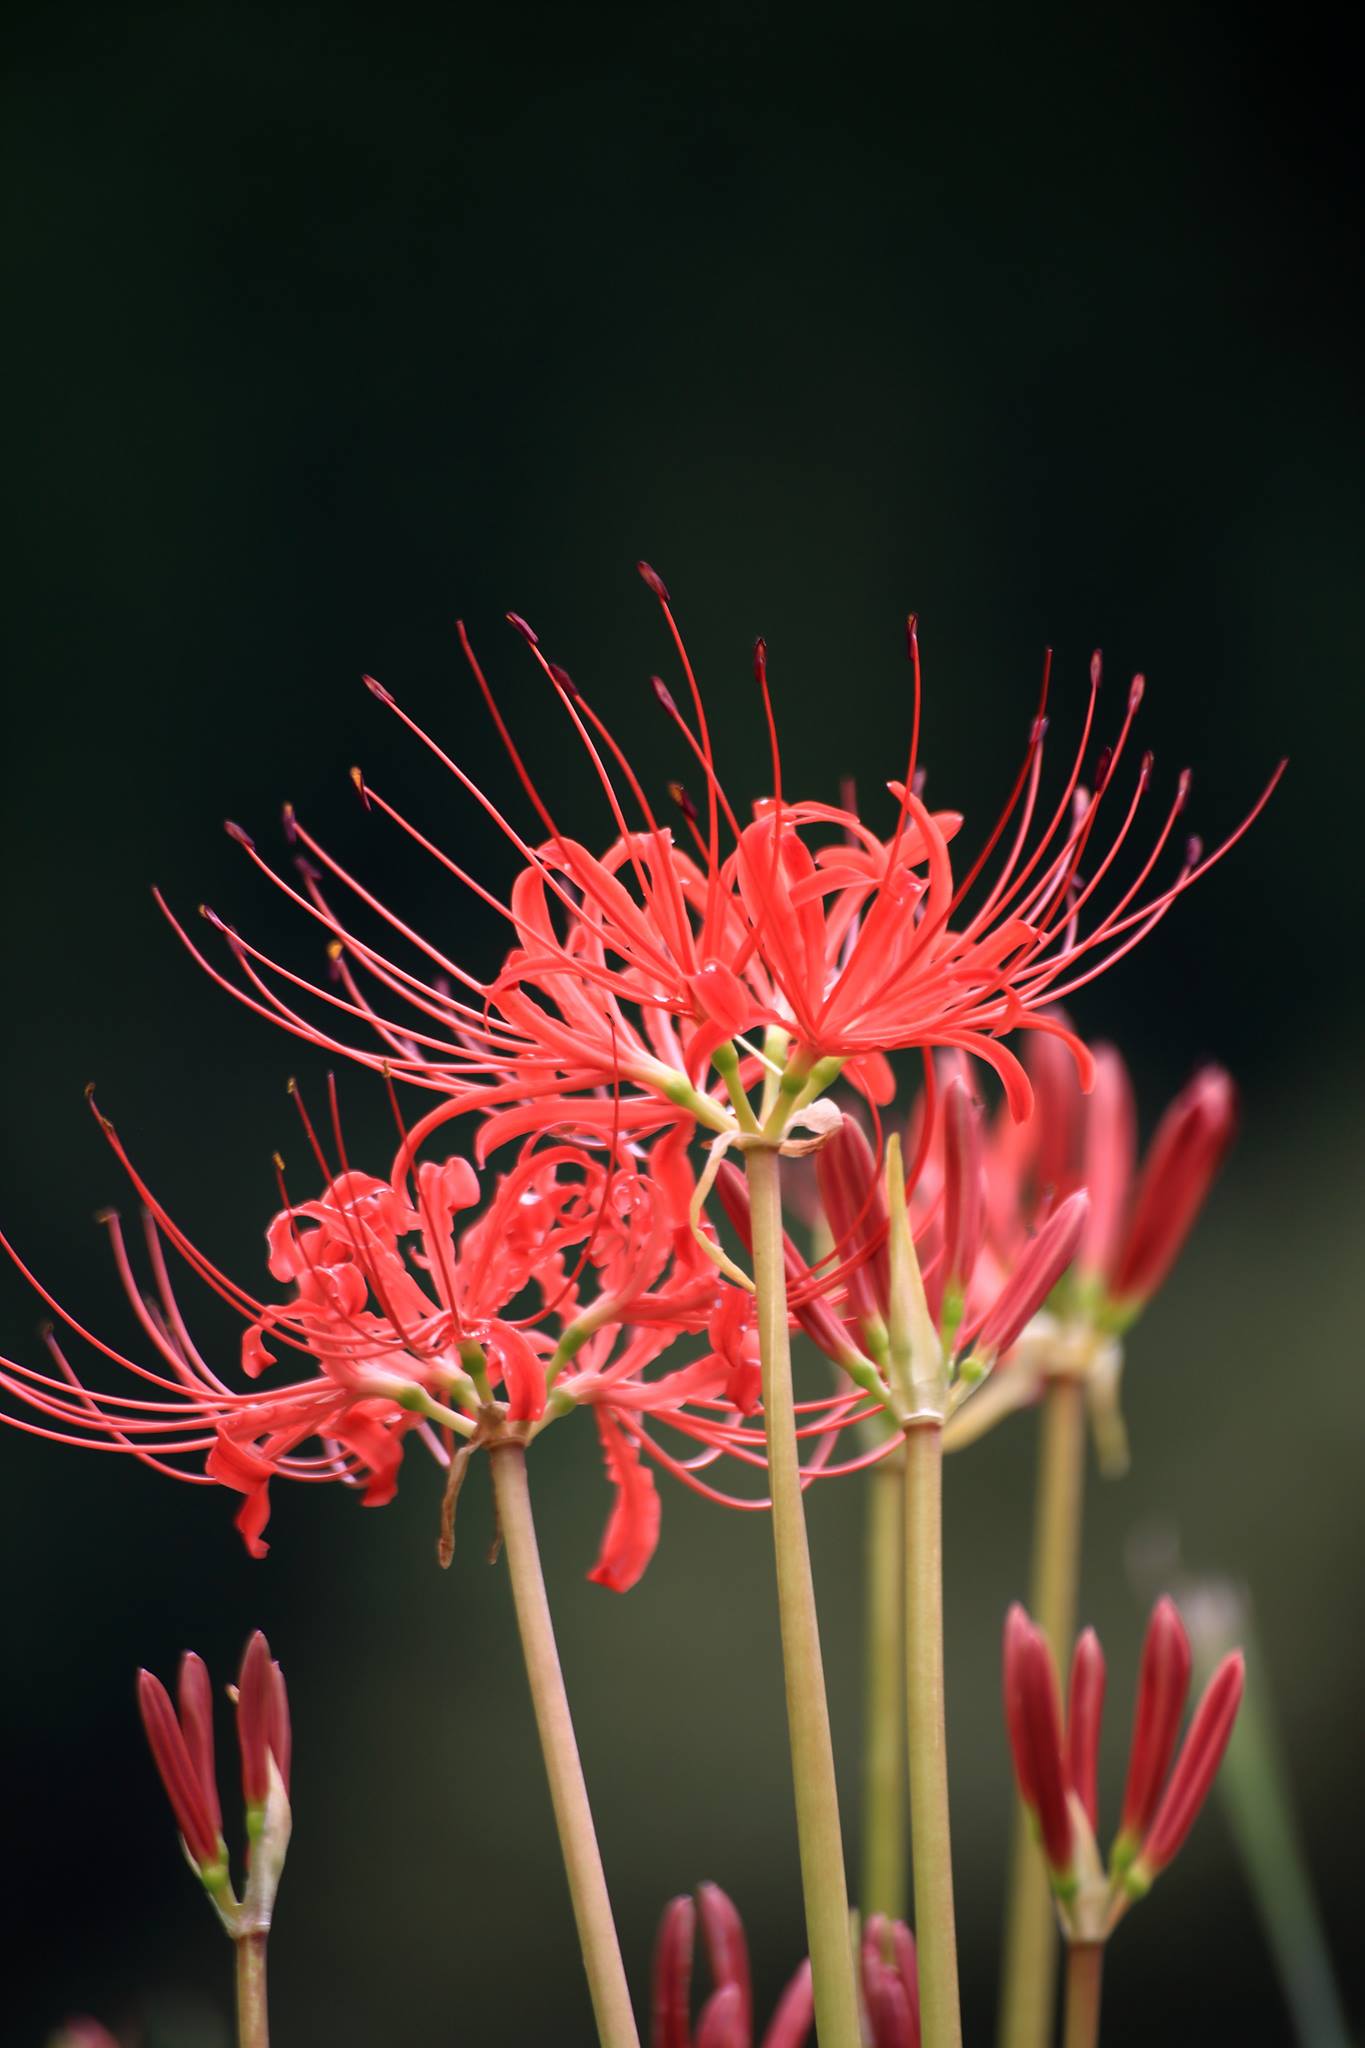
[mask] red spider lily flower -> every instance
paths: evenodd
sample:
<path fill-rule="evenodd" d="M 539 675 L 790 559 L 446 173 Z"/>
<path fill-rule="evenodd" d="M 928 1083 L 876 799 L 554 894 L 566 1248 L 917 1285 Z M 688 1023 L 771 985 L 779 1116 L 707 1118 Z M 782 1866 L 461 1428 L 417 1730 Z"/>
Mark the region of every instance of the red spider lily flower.
<path fill-rule="evenodd" d="M 255 1632 L 247 1645 L 234 1697 L 245 1794 L 248 1844 L 246 1886 L 240 1901 L 232 1889 L 216 1779 L 211 1688 L 205 1665 L 192 1651 L 182 1658 L 178 1682 L 178 1713 L 162 1683 L 144 1668 L 137 1676 L 138 1703 L 149 1745 L 189 1859 L 229 1933 L 236 1937 L 263 1935 L 268 1929 L 290 1834 L 289 1780 L 291 1751 L 290 1717 L 284 1677 L 262 1632 Z"/>
<path fill-rule="evenodd" d="M 67 2020 L 47 2041 L 47 2048 L 121 2048 L 118 2038 L 91 2016 L 77 2016 Z"/>
<path fill-rule="evenodd" d="M 622 747 L 579 685 L 547 657 L 526 621 L 509 614 L 600 780 L 615 836 L 600 857 L 566 834 L 527 766 L 461 627 L 462 645 L 534 816 L 527 838 L 376 682 L 369 687 L 453 775 L 512 845 L 523 868 L 505 902 L 471 877 L 356 771 L 361 796 L 509 925 L 513 941 L 501 971 L 482 982 L 385 906 L 288 811 L 285 828 L 299 855 L 297 880 L 271 866 L 240 827 L 229 828 L 257 864 L 327 936 L 334 979 L 326 988 L 278 962 L 215 918 L 236 975 L 201 962 L 250 1007 L 312 1043 L 353 1056 L 449 1099 L 443 1114 L 474 1107 L 492 1116 L 490 1143 L 555 1124 L 642 1131 L 684 1117 L 724 1126 L 730 1114 L 710 1073 L 736 1081 L 735 1038 L 778 1032 L 793 1086 L 828 1062 L 879 1101 L 890 1098 L 889 1051 L 957 1046 L 998 1069 L 1017 1115 L 1031 1099 L 1026 1073 L 999 1040 L 1016 1028 L 1063 1034 L 1088 1077 L 1086 1050 L 1048 1010 L 1131 950 L 1246 829 L 1271 792 L 1211 855 L 1192 841 L 1173 879 L 1153 882 L 1189 792 L 1183 775 L 1135 879 L 1105 900 L 1105 887 L 1152 784 L 1151 756 L 1144 759 L 1103 849 L 1099 813 L 1112 814 L 1143 685 L 1134 681 L 1118 731 L 1084 783 L 1101 674 L 1096 656 L 1078 744 L 1055 804 L 1041 803 L 1048 672 L 1012 793 L 978 857 L 959 879 L 949 849 L 961 822 L 957 812 L 930 812 L 917 793 L 920 704 L 919 635 L 910 621 L 914 700 L 907 760 L 880 830 L 849 808 L 786 796 L 763 642 L 754 669 L 772 747 L 772 791 L 743 823 L 720 777 L 707 710 L 661 579 L 642 563 L 682 666 L 686 709 L 656 677 L 655 694 L 703 777 L 700 808 L 679 789 L 684 839 L 661 822 Z M 368 920 L 398 937 L 409 965 L 365 935 Z M 757 1047 L 738 1079 L 757 1075 Z"/>
<path fill-rule="evenodd" d="M 143 1295 L 117 1215 L 104 1218 L 126 1293 L 158 1363 L 149 1367 L 101 1342 L 21 1269 L 75 1336 L 144 1383 L 133 1395 L 84 1385 L 54 1335 L 47 1338 L 55 1373 L 4 1363 L 0 1386 L 37 1415 L 4 1417 L 15 1426 L 60 1442 L 128 1453 L 154 1469 L 201 1484 L 221 1483 L 245 1496 L 237 1522 L 253 1554 L 262 1555 L 272 1479 L 337 1480 L 359 1487 L 368 1506 L 392 1499 L 405 1446 L 414 1435 L 448 1468 L 457 1442 L 485 1441 L 510 1428 L 524 1441 L 576 1406 L 595 1408 L 615 1504 L 593 1578 L 620 1591 L 637 1581 L 658 1539 L 659 1503 L 643 1454 L 708 1492 L 694 1471 L 746 1441 L 725 1391 L 733 1367 L 714 1357 L 650 1376 L 678 1333 L 706 1329 L 724 1290 L 685 1219 L 691 1183 L 681 1151 L 666 1138 L 650 1158 L 602 1159 L 573 1146 L 527 1147 L 478 1212 L 479 1179 L 464 1160 L 417 1160 L 407 1139 L 387 1180 L 365 1175 L 344 1161 L 316 1200 L 284 1206 L 266 1231 L 270 1273 L 291 1290 L 287 1301 L 263 1299 L 227 1277 L 185 1236 L 137 1172 L 107 1118 L 100 1121 L 141 1197 L 152 1291 Z M 218 1374 L 196 1346 L 171 1283 L 165 1245 L 242 1318 L 242 1391 Z M 654 1442 L 649 1425 L 662 1422 L 702 1448 L 694 1458 L 676 1458 Z M 304 1375 L 272 1391 L 267 1382 L 292 1355 Z"/>
<path fill-rule="evenodd" d="M 1233 1652 L 1220 1662 L 1192 1719 L 1179 1757 L 1171 1767 L 1189 1676 L 1189 1647 L 1172 1602 L 1162 1599 L 1153 1612 L 1146 1635 L 1123 1820 L 1104 1869 L 1095 1846 L 1097 1761 L 1104 1688 L 1104 1661 L 1093 1630 L 1082 1634 L 1073 1657 L 1066 1722 L 1062 1722 L 1055 1667 L 1045 1638 L 1017 1604 L 1007 1616 L 1004 1644 L 1004 1697 L 1006 1722 L 1020 1797 L 1036 1826 L 1065 1932 L 1071 1940 L 1103 1941 L 1132 1901 L 1142 1895 L 1180 1849 L 1211 1787 L 1235 1721 L 1245 1679 L 1242 1654 Z"/>

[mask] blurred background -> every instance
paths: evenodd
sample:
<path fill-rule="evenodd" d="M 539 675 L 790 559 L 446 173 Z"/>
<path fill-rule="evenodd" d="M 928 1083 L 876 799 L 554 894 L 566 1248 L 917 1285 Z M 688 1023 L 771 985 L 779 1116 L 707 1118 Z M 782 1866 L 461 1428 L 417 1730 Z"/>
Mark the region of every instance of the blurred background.
<path fill-rule="evenodd" d="M 1310 1856 L 1354 2016 L 1365 2008 L 1357 1925 L 1362 1667 L 1361 1082 L 1358 157 L 1343 9 L 1298 8 L 1257 32 L 1191 9 L 839 11 L 808 27 L 781 10 L 77 5 L 12 18 L 6 60 L 8 546 L 1 1220 L 59 1296 L 118 1343 L 135 1341 L 92 1213 L 123 1189 L 81 1098 L 87 1079 L 180 1222 L 231 1271 L 262 1285 L 274 1147 L 303 1161 L 285 1079 L 319 1083 L 322 1064 L 214 991 L 151 905 L 154 880 L 190 915 L 201 900 L 310 967 L 314 950 L 218 828 L 232 815 L 274 850 L 284 798 L 445 946 L 487 969 L 493 924 L 354 802 L 352 761 L 485 878 L 506 879 L 503 846 L 358 683 L 371 670 L 519 815 L 517 793 L 453 642 L 463 615 L 556 802 L 591 841 L 609 825 L 502 613 L 515 606 L 612 717 L 653 789 L 682 767 L 646 681 L 670 656 L 634 559 L 666 574 L 718 719 L 731 788 L 757 790 L 766 770 L 748 651 L 767 634 L 791 790 L 832 797 L 845 771 L 873 794 L 904 759 L 903 613 L 922 615 L 930 795 L 988 828 L 1025 742 L 1044 644 L 1057 647 L 1056 731 L 1074 729 L 1092 645 L 1105 648 L 1111 721 L 1138 667 L 1161 788 L 1193 766 L 1192 826 L 1211 840 L 1238 820 L 1282 751 L 1293 763 L 1269 816 L 1148 945 L 1076 1005 L 1081 1028 L 1127 1049 L 1150 1120 L 1201 1057 L 1226 1060 L 1244 1089 L 1245 1131 L 1188 1254 L 1129 1347 L 1130 1477 L 1092 1487 L 1082 1605 L 1111 1652 L 1110 1800 L 1117 1802 L 1141 1622 L 1124 1545 L 1156 1516 L 1179 1526 L 1188 1564 L 1226 1569 L 1253 1589 Z M 369 1514 L 338 1490 L 277 1487 L 268 1561 L 246 1558 L 224 1494 L 172 1486 L 132 1464 L 0 1437 L 6 1648 L 0 1719 L 8 1887 L 0 2035 L 25 2045 L 80 2009 L 157 2048 L 225 2043 L 230 1955 L 182 1865 L 133 1712 L 132 1674 L 195 1645 L 224 1679 L 258 1623 L 287 1667 L 297 1724 L 295 1838 L 271 1948 L 280 2043 L 585 2042 L 591 2032 L 502 1570 L 489 1570 L 486 1473 L 473 1474 L 451 1574 L 434 1564 L 438 1474 L 413 1458 L 396 1504 Z M 664 1480 L 664 1542 L 642 1586 L 621 1599 L 584 1583 L 608 1500 L 590 1430 L 549 1437 L 534 1471 L 550 1587 L 630 1968 L 643 1996 L 653 1922 L 669 1894 L 713 1876 L 747 1916 L 763 2004 L 803 1952 L 766 1526 L 707 1507 Z M 997 1680 L 1000 1619 L 1024 1581 L 1033 1423 L 1021 1418 L 951 1468 L 949 1489 L 950 1715 L 968 2037 L 989 2038 L 1009 1813 Z M 1107 2041 L 1288 2040 L 1290 2031 L 1223 1817 L 1214 1810 L 1111 1957 Z M 833 1705 L 855 1851 L 860 1492 L 852 1482 L 810 1501 Z M 0 1274 L 0 1349 L 36 1364 L 38 1304 Z M 379 1091 L 355 1071 L 342 1080 L 353 1153 L 387 1140 Z"/>

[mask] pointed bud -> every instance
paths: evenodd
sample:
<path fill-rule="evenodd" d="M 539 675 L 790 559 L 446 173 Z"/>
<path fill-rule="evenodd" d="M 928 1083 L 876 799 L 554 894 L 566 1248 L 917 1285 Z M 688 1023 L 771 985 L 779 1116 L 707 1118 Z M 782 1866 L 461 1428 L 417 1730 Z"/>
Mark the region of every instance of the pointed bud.
<path fill-rule="evenodd" d="M 1055 1880 L 1069 1877 L 1073 1863 L 1071 1818 L 1068 1809 L 1057 1676 L 1045 1638 L 1016 1603 L 1006 1618 L 1004 1688 L 1006 1720 L 1021 1798 L 1037 1818 L 1046 1859 Z"/>
<path fill-rule="evenodd" d="M 1131 1223 L 1109 1290 L 1118 1303 L 1141 1305 L 1161 1285 L 1182 1246 L 1235 1135 L 1237 1116 L 1237 1092 L 1229 1074 L 1217 1066 L 1203 1068 L 1169 1107 L 1158 1128 L 1144 1162 Z"/>
<path fill-rule="evenodd" d="M 140 1669 L 137 1681 L 138 1706 L 155 1764 L 189 1855 L 202 1871 L 221 1862 L 221 1846 L 217 1820 L 217 1793 L 207 1791 L 164 1686 L 148 1671 Z"/>
<path fill-rule="evenodd" d="M 1070 1265 L 1081 1239 L 1089 1209 L 1089 1198 L 1081 1189 L 1060 1205 L 1026 1247 L 1013 1272 L 974 1336 L 974 1350 L 992 1356 L 1008 1351 Z"/>
<path fill-rule="evenodd" d="M 1191 1655 L 1188 1638 L 1175 1605 L 1165 1596 L 1153 1608 L 1143 1648 L 1128 1772 L 1121 1818 L 1120 1840 L 1131 1853 L 1141 1844 L 1148 1831 L 1174 1751 L 1190 1679 Z"/>
<path fill-rule="evenodd" d="M 860 1956 L 862 1993 L 868 2021 L 870 2048 L 920 2048 L 920 2022 L 917 1962 L 913 1936 L 903 1922 L 890 1922 L 881 1914 L 872 1914 L 865 1922 Z"/>
<path fill-rule="evenodd" d="M 749 2022 L 745 2014 L 743 1998 L 738 1986 L 730 1985 L 717 1991 L 708 1999 L 699 2017 L 695 2038 L 695 2048 L 750 2048 L 751 2038 Z"/>
<path fill-rule="evenodd" d="M 980 1111 L 963 1079 L 954 1075 L 943 1095 L 944 1163 L 944 1242 L 941 1266 L 944 1293 L 955 1290 L 959 1296 L 964 1294 L 974 1269 L 981 1242 L 985 1212 L 985 1175 Z"/>
<path fill-rule="evenodd" d="M 696 1910 L 692 1897 L 682 1894 L 669 1902 L 660 1920 L 653 1956 L 651 2004 L 651 2048 L 691 2048 L 690 2001 Z"/>
<path fill-rule="evenodd" d="M 849 1304 L 860 1320 L 883 1319 L 887 1313 L 889 1273 L 886 1239 L 887 1215 L 884 1192 L 871 1146 L 860 1124 L 848 1116 L 814 1156 L 820 1200 L 840 1262 L 848 1260 L 873 1240 L 877 1246 L 850 1271 L 847 1281 Z"/>
<path fill-rule="evenodd" d="M 248 1809 L 263 1807 L 269 1790 L 269 1760 L 272 1734 L 277 1724 L 276 1668 L 272 1663 L 268 1642 L 259 1629 L 251 1636 L 243 1657 L 238 1680 L 237 1725 L 242 1767 L 243 1792 Z"/>
<path fill-rule="evenodd" d="M 1097 1826 L 1097 1785 L 1098 1755 L 1106 1673 L 1102 1650 L 1096 1632 L 1088 1627 L 1080 1636 L 1073 1655 L 1069 1687 L 1066 1736 L 1067 1747 L 1066 1768 L 1070 1786 L 1080 1800 L 1093 1831 Z"/>
<path fill-rule="evenodd" d="M 1095 1047 L 1095 1085 L 1085 1107 L 1082 1178 L 1090 1198 L 1090 1210 L 1077 1264 L 1083 1278 L 1105 1279 L 1114 1271 L 1126 1226 L 1136 1159 L 1136 1115 L 1132 1088 L 1125 1064 L 1115 1047 L 1104 1045 Z"/>
<path fill-rule="evenodd" d="M 799 1967 L 780 1998 L 762 2042 L 762 2048 L 806 2048 L 814 2021 L 814 2006 L 811 1967 L 808 1958 Z"/>
<path fill-rule="evenodd" d="M 1245 1667 L 1240 1651 L 1225 1657 L 1215 1672 L 1197 1708 L 1180 1755 L 1142 1847 L 1139 1863 L 1142 1874 L 1150 1878 L 1166 1866 L 1180 1850 L 1209 1792 L 1232 1733 L 1244 1689 Z"/>
<path fill-rule="evenodd" d="M 702 1930 L 712 1981 L 718 1990 L 733 1989 L 739 1994 L 739 2010 L 746 2042 L 751 2023 L 752 1999 L 748 1947 L 740 1915 L 727 1894 L 713 1883 L 704 1882 L 698 1886 L 697 1895 Z"/>
<path fill-rule="evenodd" d="M 1025 1062 L 1034 1094 L 1034 1106 L 1027 1127 L 1033 1142 L 1033 1170 L 1037 1195 L 1057 1202 L 1082 1183 L 1081 1164 L 1086 1105 L 1073 1056 L 1064 1038 L 1050 1030 L 1029 1032 L 1025 1048 Z"/>
<path fill-rule="evenodd" d="M 177 1687 L 180 1725 L 204 1800 L 215 1840 L 222 1834 L 221 1812 L 216 1777 L 213 1725 L 212 1687 L 206 1667 L 194 1652 L 186 1652 L 182 1658 Z"/>

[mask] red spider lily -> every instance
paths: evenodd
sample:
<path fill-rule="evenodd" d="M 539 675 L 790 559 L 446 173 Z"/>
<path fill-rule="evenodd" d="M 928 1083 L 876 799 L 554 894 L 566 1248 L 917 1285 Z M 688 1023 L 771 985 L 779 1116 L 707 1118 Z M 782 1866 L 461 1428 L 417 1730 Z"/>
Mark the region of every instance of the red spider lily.
<path fill-rule="evenodd" d="M 187 1855 L 230 1933 L 260 1935 L 267 1930 L 290 1833 L 289 1783 L 291 1754 L 290 1716 L 284 1677 L 263 1634 L 257 1630 L 246 1645 L 235 1696 L 247 1822 L 247 1883 L 240 1902 L 231 1887 L 215 1770 L 211 1685 L 204 1663 L 191 1651 L 182 1658 L 177 1686 L 178 1711 L 162 1683 L 145 1669 L 137 1675 L 138 1704 L 147 1738 Z"/>
<path fill-rule="evenodd" d="M 1077 1643 L 1072 1664 L 1067 1715 L 1063 1721 L 1056 1672 L 1046 1640 L 1018 1604 L 1010 1609 L 1003 1644 L 1005 1716 L 1020 1797 L 1035 1823 L 1065 1929 L 1071 1938 L 1090 1941 L 1104 1939 L 1130 1902 L 1143 1894 L 1180 1849 L 1215 1778 L 1234 1723 L 1244 1684 L 1243 1656 L 1233 1652 L 1220 1662 L 1193 1716 L 1180 1754 L 1172 1764 L 1189 1678 L 1191 1652 L 1173 1603 L 1162 1599 L 1151 1615 L 1144 1649 L 1123 1818 L 1104 1871 L 1095 1845 L 1097 1760 L 1104 1689 L 1104 1662 L 1095 1633 L 1087 1629 Z"/>
<path fill-rule="evenodd" d="M 360 794 L 510 926 L 513 942 L 500 972 L 482 982 L 386 907 L 288 811 L 285 826 L 300 855 L 297 880 L 273 868 L 239 827 L 229 827 L 253 860 L 327 935 L 334 982 L 325 988 L 279 963 L 213 917 L 237 970 L 235 979 L 195 956 L 250 1007 L 312 1043 L 348 1054 L 450 1099 L 445 1113 L 473 1107 L 493 1117 L 486 1143 L 557 1124 L 642 1131 L 687 1116 L 722 1125 L 729 1116 L 709 1075 L 732 1066 L 736 1036 L 779 1031 L 793 1077 L 833 1060 L 878 1101 L 891 1094 L 885 1054 L 898 1048 L 955 1046 L 999 1070 L 1016 1115 L 1029 1106 L 1027 1075 L 998 1039 L 1015 1028 L 1063 1034 L 1088 1078 L 1088 1054 L 1048 1009 L 1129 952 L 1247 828 L 1271 792 L 1212 854 L 1192 841 L 1172 880 L 1153 882 L 1189 792 L 1183 774 L 1134 880 L 1105 899 L 1105 887 L 1152 784 L 1150 756 L 1143 759 L 1107 845 L 1098 838 L 1101 807 L 1110 815 L 1143 686 L 1134 682 L 1118 732 L 1083 783 L 1101 674 L 1096 656 L 1078 744 L 1055 803 L 1041 805 L 1048 672 L 1012 793 L 978 857 L 959 880 L 948 850 L 961 822 L 957 812 L 930 813 L 917 793 L 920 693 L 918 635 L 910 622 L 914 701 L 907 758 L 880 831 L 849 807 L 786 797 L 763 642 L 754 665 L 772 748 L 772 791 L 743 823 L 719 776 L 708 714 L 661 579 L 640 565 L 661 607 L 686 683 L 686 710 L 657 678 L 654 691 L 703 777 L 700 809 L 678 788 L 684 842 L 660 820 L 613 732 L 524 621 L 510 615 L 601 781 L 616 836 L 600 858 L 566 834 L 528 769 L 462 628 L 462 645 L 535 817 L 527 838 L 376 682 L 368 685 L 450 772 L 510 842 L 524 866 L 505 903 L 468 874 L 355 771 Z M 396 935 L 415 964 L 394 960 L 359 927 L 372 918 Z"/>
<path fill-rule="evenodd" d="M 740 1916 L 727 1895 L 714 1884 L 702 1883 L 694 1899 L 686 1894 L 671 1900 L 661 1919 L 654 1952 L 651 2048 L 753 2048 L 752 1992 L 747 1944 Z M 864 1925 L 859 1956 L 866 2048 L 920 2048 L 920 2024 L 917 1960 L 913 1936 L 904 1924 L 873 1914 Z M 809 2040 L 814 2020 L 810 1967 L 806 1961 L 788 1984 L 761 2039 L 760 2048 L 801 2048 Z M 698 1916 L 713 1987 L 693 2027 L 691 2016 L 693 1959 Z"/>
<path fill-rule="evenodd" d="M 49 1333 L 55 1374 L 5 1362 L 0 1385 L 37 1414 L 5 1416 L 16 1427 L 65 1443 L 129 1453 L 154 1469 L 201 1484 L 222 1483 L 246 1496 L 237 1522 L 253 1554 L 262 1555 L 271 1479 L 339 1480 L 360 1486 L 368 1506 L 392 1498 L 407 1437 L 415 1433 L 446 1466 L 456 1445 L 511 1427 L 525 1439 L 576 1405 L 595 1408 L 616 1503 L 593 1577 L 619 1590 L 637 1581 L 657 1540 L 659 1506 L 642 1449 L 695 1485 L 693 1466 L 719 1457 L 742 1422 L 723 1392 L 730 1368 L 707 1358 L 651 1379 L 648 1372 L 680 1332 L 707 1328 L 723 1287 L 685 1222 L 691 1179 L 676 1139 L 666 1139 L 649 1160 L 606 1161 L 572 1146 L 531 1147 L 494 1183 L 486 1207 L 467 1222 L 481 1189 L 467 1162 L 418 1160 L 406 1139 L 388 1180 L 352 1169 L 335 1126 L 342 1163 L 317 1200 L 285 1206 L 266 1232 L 270 1273 L 292 1291 L 285 1302 L 263 1299 L 229 1278 L 194 1245 L 152 1194 L 106 1119 L 100 1120 L 142 1199 L 152 1291 L 142 1292 L 117 1215 L 104 1216 L 123 1286 L 158 1362 L 149 1367 L 101 1342 L 20 1267 L 75 1336 L 144 1383 L 135 1395 L 85 1385 Z M 171 1283 L 166 1245 L 244 1320 L 240 1364 L 252 1383 L 293 1355 L 305 1374 L 277 1390 L 232 1387 L 197 1349 Z M 650 1422 L 666 1422 L 703 1447 L 699 1460 L 677 1460 L 652 1441 Z"/>

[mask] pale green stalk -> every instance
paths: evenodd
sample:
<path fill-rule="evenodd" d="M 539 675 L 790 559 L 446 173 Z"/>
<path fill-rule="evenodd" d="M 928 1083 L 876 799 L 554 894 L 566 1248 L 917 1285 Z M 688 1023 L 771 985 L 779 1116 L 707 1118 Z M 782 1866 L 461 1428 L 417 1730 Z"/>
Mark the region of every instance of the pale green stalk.
<path fill-rule="evenodd" d="M 1075 1627 L 1083 1501 L 1086 1437 L 1085 1387 L 1078 1377 L 1053 1374 L 1046 1379 L 1041 1415 L 1029 1612 L 1050 1645 L 1060 1674 L 1066 1671 Z M 1043 2048 L 1051 2040 L 1059 1940 L 1055 1908 L 1040 1855 L 1021 1802 L 1015 1813 L 1002 1985 L 1000 2048 Z"/>
<path fill-rule="evenodd" d="M 862 1876 L 859 1904 L 864 1917 L 877 1912 L 893 1919 L 905 1919 L 908 1857 L 905 1718 L 903 1454 L 891 1453 L 873 1468 L 867 1487 L 865 1574 L 866 1578 Z"/>
<path fill-rule="evenodd" d="M 601 2048 L 638 2048 L 638 2035 L 553 1630 L 532 1515 L 524 1451 L 516 1442 L 495 1445 L 490 1454 L 500 1528 L 507 1556 L 522 1648 Z"/>
<path fill-rule="evenodd" d="M 818 1625 L 801 1488 L 790 1353 L 778 1153 L 774 1145 L 753 1145 L 746 1153 L 778 1599 L 799 1849 L 818 2038 L 822 2048 L 859 2048 L 860 2033 L 840 1818 Z"/>
<path fill-rule="evenodd" d="M 948 1789 L 943 1639 L 942 1535 L 942 1428 L 939 1422 L 927 1422 L 907 1429 L 905 1489 L 906 1690 L 912 1856 L 923 2048 L 961 2048 L 961 2032 Z"/>

